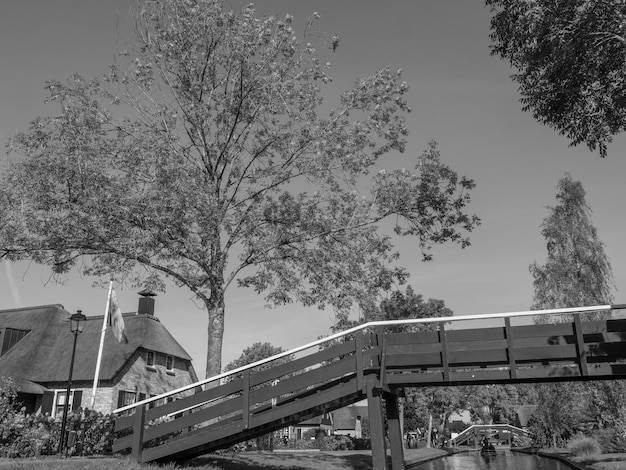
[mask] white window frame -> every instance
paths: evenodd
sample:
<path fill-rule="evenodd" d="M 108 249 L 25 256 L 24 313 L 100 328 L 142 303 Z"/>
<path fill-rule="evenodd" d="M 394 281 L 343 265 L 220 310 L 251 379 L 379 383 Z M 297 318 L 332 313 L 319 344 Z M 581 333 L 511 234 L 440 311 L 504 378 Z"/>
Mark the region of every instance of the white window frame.
<path fill-rule="evenodd" d="M 166 360 L 165 362 L 166 366 L 166 370 L 169 372 L 173 372 L 174 370 L 174 365 L 175 361 L 174 356 L 168 355 L 166 355 Z M 168 363 L 171 359 L 171 363 L 168 367 Z"/>
<path fill-rule="evenodd" d="M 62 417 L 64 404 L 60 402 L 60 398 L 65 396 L 67 390 L 65 388 L 61 390 L 54 390 L 54 398 L 53 400 L 51 416 L 56 419 L 57 417 L 60 418 Z M 71 388 L 70 393 L 70 397 L 68 405 L 68 414 L 72 410 L 74 398 L 74 394 L 75 390 Z"/>
<path fill-rule="evenodd" d="M 151 368 L 155 368 L 156 366 L 156 352 L 152 350 L 147 350 L 146 353 L 146 366 Z M 150 355 L 152 355 L 152 361 L 150 361 Z"/>

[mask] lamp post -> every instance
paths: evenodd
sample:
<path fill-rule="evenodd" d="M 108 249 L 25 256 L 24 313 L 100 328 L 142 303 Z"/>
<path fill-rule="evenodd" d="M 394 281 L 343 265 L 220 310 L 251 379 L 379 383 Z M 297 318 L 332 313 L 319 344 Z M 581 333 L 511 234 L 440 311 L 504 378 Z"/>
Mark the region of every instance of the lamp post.
<path fill-rule="evenodd" d="M 78 335 L 83 332 L 86 316 L 82 314 L 82 310 L 78 310 L 75 314 L 71 315 L 69 319 L 70 323 L 70 330 L 74 336 L 73 346 L 70 366 L 64 405 L 61 430 L 61 433 L 58 454 L 62 455 L 66 440 L 65 434 L 67 419 L 70 393 L 72 378 L 75 355 L 77 339 Z"/>

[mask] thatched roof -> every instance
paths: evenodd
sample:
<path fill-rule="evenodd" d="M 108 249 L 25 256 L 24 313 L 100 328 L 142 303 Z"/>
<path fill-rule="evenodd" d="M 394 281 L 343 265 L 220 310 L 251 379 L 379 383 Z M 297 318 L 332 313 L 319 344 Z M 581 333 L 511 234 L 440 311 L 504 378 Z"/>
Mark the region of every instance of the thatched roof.
<path fill-rule="evenodd" d="M 333 412 L 333 425 L 336 430 L 351 430 L 355 429 L 357 415 L 363 418 L 368 416 L 368 406 L 351 405 L 337 410 Z"/>
<path fill-rule="evenodd" d="M 12 377 L 16 380 L 43 383 L 67 381 L 74 337 L 70 331 L 68 321 L 70 314 L 60 305 L 43 306 L 0 311 L 0 329 L 6 328 L 31 331 L 0 357 L 0 376 Z M 106 332 L 100 376 L 100 380 L 112 380 L 132 356 L 138 348 L 149 349 L 189 361 L 191 357 L 156 318 L 150 315 L 137 315 L 133 313 L 123 315 L 129 343 L 119 343 L 109 327 Z M 78 336 L 73 374 L 73 381 L 93 380 L 94 376 L 103 320 L 103 316 L 87 317 L 83 333 Z"/>

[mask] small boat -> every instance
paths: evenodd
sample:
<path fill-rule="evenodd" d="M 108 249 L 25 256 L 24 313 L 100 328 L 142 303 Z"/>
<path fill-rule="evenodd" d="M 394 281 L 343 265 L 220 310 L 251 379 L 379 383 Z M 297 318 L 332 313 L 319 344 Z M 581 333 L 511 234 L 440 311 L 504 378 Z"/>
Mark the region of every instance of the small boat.
<path fill-rule="evenodd" d="M 496 455 L 496 451 L 492 444 L 491 446 L 483 447 L 480 451 L 481 456 L 494 456 Z"/>
<path fill-rule="evenodd" d="M 488 438 L 484 438 L 481 443 L 481 448 L 480 452 L 481 456 L 494 456 L 496 455 L 496 451 L 494 446 L 490 443 Z"/>

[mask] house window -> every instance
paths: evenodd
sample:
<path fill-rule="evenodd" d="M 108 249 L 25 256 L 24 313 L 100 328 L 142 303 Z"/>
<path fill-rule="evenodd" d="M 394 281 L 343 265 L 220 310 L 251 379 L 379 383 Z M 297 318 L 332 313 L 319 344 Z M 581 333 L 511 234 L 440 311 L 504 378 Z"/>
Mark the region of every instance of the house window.
<path fill-rule="evenodd" d="M 42 403 L 42 413 L 44 414 L 49 413 L 52 417 L 61 419 L 66 402 L 66 391 L 62 390 L 58 390 L 56 391 L 48 391 L 44 392 L 44 397 Z M 68 412 L 75 410 L 81 406 L 82 396 L 82 391 L 76 390 L 70 390 Z"/>
<path fill-rule="evenodd" d="M 168 356 L 170 355 L 166 356 L 166 367 L 167 371 L 173 371 L 174 367 L 174 360 L 173 356 Z"/>
<path fill-rule="evenodd" d="M 146 398 L 146 394 L 137 392 L 136 391 L 120 390 L 118 396 L 118 400 L 117 407 L 120 408 L 129 405 L 131 405 Z M 129 411 L 125 412 L 129 414 Z"/>
<path fill-rule="evenodd" d="M 155 365 L 155 352 L 153 351 L 147 351 L 146 361 L 146 365 L 149 367 L 154 367 Z"/>

